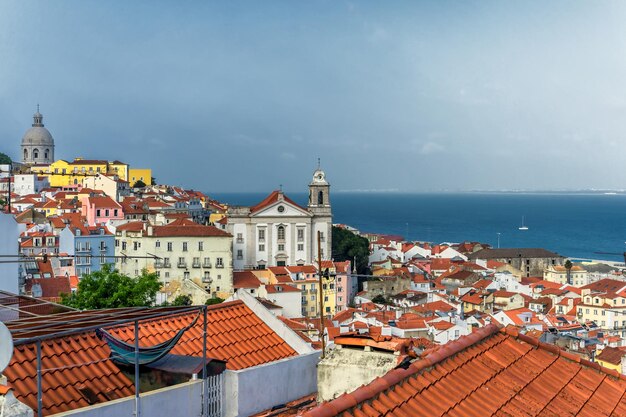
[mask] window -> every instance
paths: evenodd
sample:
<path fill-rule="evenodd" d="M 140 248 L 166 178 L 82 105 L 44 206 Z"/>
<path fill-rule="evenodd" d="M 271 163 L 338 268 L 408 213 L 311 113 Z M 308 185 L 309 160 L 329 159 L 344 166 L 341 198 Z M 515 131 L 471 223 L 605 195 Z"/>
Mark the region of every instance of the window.
<path fill-rule="evenodd" d="M 184 273 L 184 279 L 189 279 L 190 277 L 190 273 L 186 271 Z"/>
<path fill-rule="evenodd" d="M 38 149 L 34 149 L 33 152 L 33 158 L 36 159 L 38 158 L 39 153 Z"/>
<path fill-rule="evenodd" d="M 278 244 L 278 251 L 284 251 L 285 249 L 285 245 L 283 243 L 279 243 L 281 244 Z"/>
<path fill-rule="evenodd" d="M 135 241 L 134 243 L 133 241 L 133 250 L 136 251 L 137 251 L 140 246 L 139 242 Z"/>
<path fill-rule="evenodd" d="M 244 259 L 243 258 L 243 250 L 239 249 L 237 251 L 237 255 L 236 255 L 238 260 Z"/>
<path fill-rule="evenodd" d="M 242 243 L 244 242 L 243 235 L 242 233 L 237 233 L 236 240 L 237 243 Z"/>
<path fill-rule="evenodd" d="M 263 244 L 259 244 L 258 249 L 259 252 L 264 252 L 265 250 L 265 245 Z"/>
<path fill-rule="evenodd" d="M 300 228 L 298 229 L 297 230 L 297 240 L 301 242 L 302 241 L 304 241 L 304 229 Z"/>
<path fill-rule="evenodd" d="M 304 244 L 301 244 L 301 243 L 297 245 L 297 250 L 300 251 L 304 251 Z"/>
<path fill-rule="evenodd" d="M 117 217 L 118 215 L 118 209 L 114 209 L 114 216 Z"/>
<path fill-rule="evenodd" d="M 258 232 L 258 238 L 260 242 L 263 242 L 265 239 L 265 229 L 259 229 Z"/>
<path fill-rule="evenodd" d="M 122 251 L 125 251 L 127 247 L 127 242 L 122 242 Z"/>
<path fill-rule="evenodd" d="M 167 242 L 167 251 L 171 251 L 170 252 L 173 250 L 173 246 L 172 242 Z"/>
<path fill-rule="evenodd" d="M 279 226 L 277 230 L 277 236 L 278 240 L 285 240 L 285 227 L 283 226 Z"/>
<path fill-rule="evenodd" d="M 185 252 L 188 250 L 188 244 L 187 242 L 183 242 L 182 245 L 182 251 Z"/>
<path fill-rule="evenodd" d="M 216 267 L 221 268 L 223 267 L 223 258 L 219 257 L 217 258 L 216 259 Z"/>
<path fill-rule="evenodd" d="M 101 211 L 102 210 L 98 209 L 96 211 L 96 216 L 99 217 L 101 216 Z"/>
<path fill-rule="evenodd" d="M 158 248 L 160 248 L 160 241 L 157 240 L 155 243 L 155 247 Z"/>
<path fill-rule="evenodd" d="M 325 241 L 324 232 L 320 232 L 320 241 L 324 242 Z"/>
<path fill-rule="evenodd" d="M 110 214 L 110 213 L 109 209 L 105 209 L 105 215 L 107 218 Z"/>
<path fill-rule="evenodd" d="M 102 255 L 100 260 L 100 264 L 106 264 L 106 257 L 103 255 Z"/>
<path fill-rule="evenodd" d="M 198 243 L 198 251 L 203 251 L 203 243 L 204 242 L 200 241 Z"/>
<path fill-rule="evenodd" d="M 318 194 L 318 204 L 320 205 L 324 204 L 324 195 L 323 191 L 319 191 Z"/>

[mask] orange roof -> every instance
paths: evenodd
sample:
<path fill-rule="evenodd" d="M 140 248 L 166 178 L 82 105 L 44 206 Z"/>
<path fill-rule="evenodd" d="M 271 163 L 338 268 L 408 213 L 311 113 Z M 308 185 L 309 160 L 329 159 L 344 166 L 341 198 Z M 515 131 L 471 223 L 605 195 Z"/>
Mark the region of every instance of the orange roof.
<path fill-rule="evenodd" d="M 542 343 L 511 328 L 500 330 L 494 325 L 489 325 L 444 346 L 411 364 L 407 369 L 394 369 L 368 384 L 304 413 L 305 417 L 358 416 L 479 416 L 504 415 L 510 416 L 567 415 L 593 416 L 597 415 L 626 416 L 626 377 L 573 354 L 561 350 L 556 346 Z"/>
<path fill-rule="evenodd" d="M 224 231 L 213 226 L 206 226 L 195 223 L 192 224 L 188 223 L 181 224 L 177 221 L 176 221 L 164 226 L 157 226 L 153 227 L 153 232 L 152 236 L 159 237 L 230 237 L 231 235 L 225 231 Z"/>
<path fill-rule="evenodd" d="M 300 292 L 302 291 L 298 288 L 294 286 L 286 284 L 280 284 L 278 285 L 265 285 L 265 288 L 267 292 L 272 294 L 284 292 Z"/>
<path fill-rule="evenodd" d="M 129 222 L 121 225 L 117 227 L 116 231 L 124 231 L 135 232 L 139 232 L 144 230 L 145 223 L 141 221 L 132 221 L 134 222 Z"/>
<path fill-rule="evenodd" d="M 288 197 L 278 190 L 275 190 L 262 201 L 256 205 L 250 208 L 250 212 L 253 213 L 257 212 L 279 201 L 279 196 L 282 195 L 283 200 L 288 203 L 299 208 L 304 211 L 307 211 Z"/>
<path fill-rule="evenodd" d="M 254 273 L 250 271 L 239 271 L 237 272 L 233 272 L 233 286 L 235 289 L 242 288 L 259 288 L 262 283 Z"/>
<path fill-rule="evenodd" d="M 109 358 L 110 351 L 105 342 L 99 339 L 93 331 L 48 340 L 42 343 L 42 360 L 44 371 L 42 375 L 43 389 L 43 414 L 48 415 L 76 409 L 90 405 L 79 389 L 88 388 L 96 394 L 97 403 L 134 395 L 133 384 Z M 207 307 L 207 357 L 227 361 L 227 369 L 238 370 L 298 355 L 295 351 L 241 301 L 233 301 Z M 18 399 L 33 409 L 37 407 L 36 349 L 33 342 L 15 346 L 13 360 L 3 373 Z M 165 316 L 140 322 L 140 346 L 151 346 L 170 340 L 180 329 L 190 324 L 199 313 L 191 312 L 175 316 Z M 203 318 L 201 314 L 195 325 L 186 332 L 172 350 L 172 354 L 202 357 L 203 345 Z M 134 325 L 107 329 L 114 335 L 128 342 L 134 341 Z M 6 325 L 20 326 L 19 320 Z M 67 314 L 73 315 L 90 313 L 72 312 Z"/>
<path fill-rule="evenodd" d="M 257 316 L 241 301 L 234 301 L 219 304 L 208 308 L 207 325 L 208 329 L 207 346 L 207 356 L 214 358 L 227 361 L 227 369 L 238 370 L 297 355 L 295 351 Z M 175 335 L 177 331 L 192 322 L 195 317 L 196 313 L 190 313 L 182 316 L 166 317 L 145 323 L 140 327 L 141 345 L 147 346 L 160 343 L 170 339 Z M 202 356 L 202 319 L 200 319 L 193 328 L 187 331 L 180 340 L 171 353 L 175 354 L 195 356 Z M 127 341 L 134 340 L 133 333 L 133 326 L 111 330 L 111 333 Z"/>

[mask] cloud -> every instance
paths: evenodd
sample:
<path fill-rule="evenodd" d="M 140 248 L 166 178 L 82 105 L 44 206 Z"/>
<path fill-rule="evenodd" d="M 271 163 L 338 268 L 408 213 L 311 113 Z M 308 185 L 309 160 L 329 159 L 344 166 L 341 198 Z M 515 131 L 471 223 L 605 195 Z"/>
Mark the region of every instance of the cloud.
<path fill-rule="evenodd" d="M 433 142 L 430 141 L 423 144 L 422 145 L 419 151 L 420 154 L 424 155 L 428 155 L 443 152 L 445 149 L 443 145 Z"/>

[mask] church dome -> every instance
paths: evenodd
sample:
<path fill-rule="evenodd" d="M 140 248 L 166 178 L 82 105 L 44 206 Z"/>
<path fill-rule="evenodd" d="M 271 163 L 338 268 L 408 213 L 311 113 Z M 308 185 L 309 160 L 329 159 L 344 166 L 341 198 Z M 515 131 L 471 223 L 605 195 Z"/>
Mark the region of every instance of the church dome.
<path fill-rule="evenodd" d="M 29 145 L 54 146 L 54 140 L 52 136 L 48 130 L 44 127 L 43 120 L 43 116 L 37 111 L 33 116 L 33 123 L 31 128 L 27 130 L 22 139 L 22 145 Z"/>

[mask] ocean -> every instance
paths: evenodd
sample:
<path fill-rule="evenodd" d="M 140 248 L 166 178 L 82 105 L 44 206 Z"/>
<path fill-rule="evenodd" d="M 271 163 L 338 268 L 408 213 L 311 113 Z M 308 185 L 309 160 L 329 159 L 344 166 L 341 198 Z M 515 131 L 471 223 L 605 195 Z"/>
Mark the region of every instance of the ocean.
<path fill-rule="evenodd" d="M 555 193 L 522 194 L 518 193 L 367 193 L 331 192 L 331 202 L 333 209 L 333 222 L 347 224 L 365 232 L 403 235 L 408 239 L 440 243 L 444 242 L 479 241 L 498 247 L 498 233 L 501 247 L 541 247 L 572 258 L 623 261 L 622 252 L 626 251 L 626 195 Z M 208 193 L 212 198 L 235 205 L 254 205 L 270 193 Z M 308 195 L 304 193 L 285 193 L 300 205 L 306 205 Z M 523 217 L 528 230 L 519 231 Z"/>

